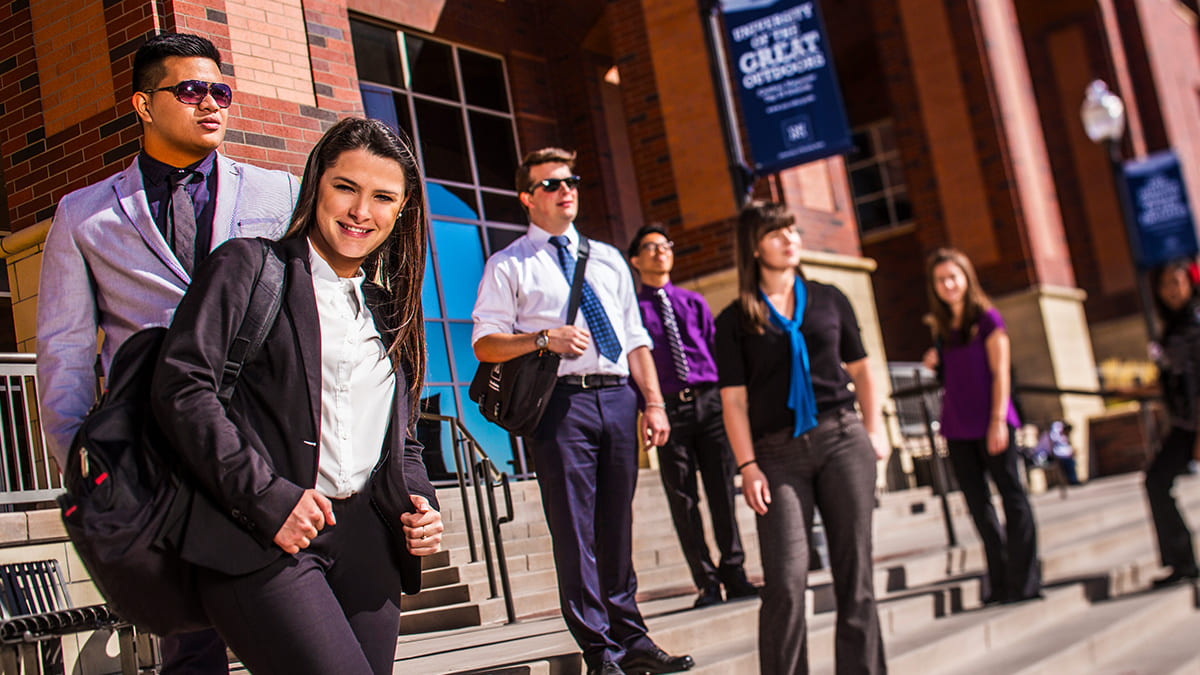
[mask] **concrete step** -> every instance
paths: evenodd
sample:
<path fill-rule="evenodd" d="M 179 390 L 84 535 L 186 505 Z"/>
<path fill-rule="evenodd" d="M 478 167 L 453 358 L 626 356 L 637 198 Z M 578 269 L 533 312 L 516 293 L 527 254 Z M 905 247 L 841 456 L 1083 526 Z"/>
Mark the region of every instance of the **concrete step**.
<path fill-rule="evenodd" d="M 944 665 L 940 672 L 985 675 L 1055 675 L 1066 672 L 1094 672 L 1102 664 L 1125 655 L 1134 647 L 1185 620 L 1196 615 L 1194 591 L 1191 587 L 1178 587 L 1159 591 L 1142 593 L 1092 605 L 1085 611 L 1059 618 L 1053 617 L 1045 624 L 1032 625 L 1002 649 L 994 650 L 981 658 Z"/>
<path fill-rule="evenodd" d="M 1002 653 L 1007 645 L 1035 625 L 1042 625 L 1085 610 L 1089 605 L 1082 585 L 1074 584 L 1066 587 L 1046 590 L 1045 599 L 1013 605 L 989 607 L 948 617 L 895 637 L 885 645 L 890 672 L 894 675 L 928 675 L 943 665 Z M 833 672 L 833 663 L 831 658 L 814 666 L 813 672 Z"/>
<path fill-rule="evenodd" d="M 1194 611 L 1167 625 L 1160 626 L 1153 634 L 1146 635 L 1137 642 L 1127 642 L 1128 647 L 1120 653 L 1096 664 L 1091 672 L 1097 675 L 1193 675 L 1200 672 L 1200 653 L 1196 641 L 1200 633 L 1200 614 Z"/>
<path fill-rule="evenodd" d="M 401 614 L 400 634 L 412 634 L 425 633 L 465 627 L 492 624 L 504 621 L 506 617 L 502 599 L 489 599 L 420 609 Z"/>

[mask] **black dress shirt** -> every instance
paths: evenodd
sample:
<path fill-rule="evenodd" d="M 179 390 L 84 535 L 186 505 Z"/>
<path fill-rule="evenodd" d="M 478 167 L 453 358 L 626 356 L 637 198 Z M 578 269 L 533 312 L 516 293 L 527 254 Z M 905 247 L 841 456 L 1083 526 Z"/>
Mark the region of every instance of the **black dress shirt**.
<path fill-rule="evenodd" d="M 193 202 L 196 227 L 194 262 L 197 266 L 208 254 L 211 247 L 212 229 L 217 189 L 216 152 L 214 151 L 202 160 L 183 169 L 200 173 L 205 180 L 195 180 L 185 187 Z M 138 156 L 139 168 L 143 176 L 143 183 L 150 210 L 156 226 L 162 235 L 167 237 L 170 212 L 170 202 L 172 190 L 170 176 L 181 169 L 156 160 L 143 151 Z"/>

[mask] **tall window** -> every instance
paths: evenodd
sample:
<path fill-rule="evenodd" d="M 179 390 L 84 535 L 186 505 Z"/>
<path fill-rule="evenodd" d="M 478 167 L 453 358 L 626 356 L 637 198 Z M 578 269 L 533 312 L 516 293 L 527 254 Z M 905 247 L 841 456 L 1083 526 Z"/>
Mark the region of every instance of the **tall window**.
<path fill-rule="evenodd" d="M 912 222 L 912 212 L 900 158 L 896 145 L 894 127 L 891 119 L 881 121 L 855 129 L 852 136 L 855 149 L 847 158 L 852 192 L 861 235 L 866 235 L 883 231 Z"/>
<path fill-rule="evenodd" d="M 514 442 L 504 430 L 487 422 L 466 394 L 477 364 L 471 345 L 471 315 L 485 259 L 526 232 L 525 219 L 512 183 L 518 162 L 516 136 L 504 62 L 501 58 L 452 44 L 358 20 L 350 22 L 360 87 L 366 114 L 405 131 L 413 140 L 427 180 L 427 198 L 432 223 L 423 296 L 429 363 L 426 392 L 427 410 L 460 417 L 499 468 L 522 474 L 526 468 L 515 462 Z M 425 457 L 432 475 L 453 467 L 448 429 L 442 429 L 441 446 L 442 466 L 438 466 L 436 448 L 427 449 Z"/>

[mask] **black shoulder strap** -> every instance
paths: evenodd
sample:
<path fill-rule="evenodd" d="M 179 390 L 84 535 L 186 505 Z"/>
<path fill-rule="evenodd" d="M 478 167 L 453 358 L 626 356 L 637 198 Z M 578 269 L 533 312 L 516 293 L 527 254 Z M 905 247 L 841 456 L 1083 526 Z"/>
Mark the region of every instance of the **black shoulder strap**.
<path fill-rule="evenodd" d="M 579 308 L 584 280 L 584 272 L 590 252 L 589 240 L 580 234 L 577 261 L 569 298 L 566 325 L 573 325 Z"/>
<path fill-rule="evenodd" d="M 271 249 L 265 240 L 262 244 L 263 258 L 260 270 L 256 278 L 243 322 L 231 346 L 223 370 L 217 398 L 227 407 L 244 364 L 252 358 L 261 347 L 274 323 L 282 303 L 285 264 Z"/>

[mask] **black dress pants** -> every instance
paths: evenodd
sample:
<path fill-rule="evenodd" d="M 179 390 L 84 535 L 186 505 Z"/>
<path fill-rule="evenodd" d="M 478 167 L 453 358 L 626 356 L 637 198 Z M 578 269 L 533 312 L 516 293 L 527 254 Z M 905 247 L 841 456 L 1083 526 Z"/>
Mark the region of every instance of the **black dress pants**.
<path fill-rule="evenodd" d="M 984 602 L 1018 601 L 1039 596 L 1041 588 L 1040 565 L 1038 560 L 1036 528 L 1031 506 L 1020 480 L 1018 465 L 1020 458 L 1015 447 L 1014 430 L 1010 428 L 1008 449 L 997 455 L 987 453 L 986 439 L 969 440 L 947 439 L 950 459 L 959 485 L 985 550 L 988 570 L 981 592 Z M 1002 531 L 992 500 L 988 481 L 989 473 L 1000 493 L 1005 514 L 1005 527 Z"/>
<path fill-rule="evenodd" d="M 332 500 L 337 525 L 325 527 L 307 548 L 294 555 L 285 555 L 263 569 L 248 574 L 232 576 L 205 569 L 197 577 L 205 608 L 216 629 L 249 671 L 255 675 L 383 675 L 392 673 L 400 618 L 400 575 L 390 550 L 392 536 L 366 496 L 361 494 L 342 500 Z"/>
<path fill-rule="evenodd" d="M 714 384 L 688 389 L 691 400 L 682 400 L 676 395 L 667 395 L 667 411 L 671 427 L 669 440 L 658 449 L 659 469 L 676 532 L 695 585 L 701 590 L 721 584 L 743 568 L 745 558 L 735 517 L 734 464 L 723 424 L 720 391 Z M 697 469 L 703 481 L 716 542 L 720 555 L 720 572 L 713 564 L 705 537 L 699 506 Z"/>
<path fill-rule="evenodd" d="M 1182 574 L 1189 574 L 1197 572 L 1197 566 L 1191 533 L 1171 492 L 1175 479 L 1188 472 L 1188 465 L 1193 456 L 1197 432 L 1178 429 L 1172 429 L 1164 440 L 1161 449 L 1146 469 L 1145 486 L 1157 537 L 1162 565 Z"/>

